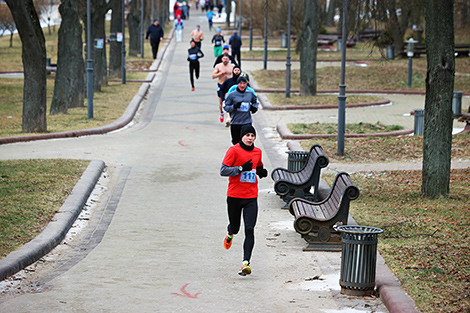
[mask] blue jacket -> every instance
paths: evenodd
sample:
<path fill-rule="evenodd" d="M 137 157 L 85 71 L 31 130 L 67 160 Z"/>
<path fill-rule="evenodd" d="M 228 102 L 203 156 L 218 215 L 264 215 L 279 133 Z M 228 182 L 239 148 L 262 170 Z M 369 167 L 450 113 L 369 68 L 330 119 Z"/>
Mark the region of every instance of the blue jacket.
<path fill-rule="evenodd" d="M 251 114 L 256 112 L 258 109 L 257 97 L 250 91 L 246 90 L 242 92 L 237 88 L 236 90 L 228 94 L 225 101 L 224 110 L 230 113 L 231 120 L 231 124 L 235 125 L 239 125 L 248 124 L 252 123 L 252 119 Z M 234 108 L 234 104 L 240 104 L 240 108 Z"/>

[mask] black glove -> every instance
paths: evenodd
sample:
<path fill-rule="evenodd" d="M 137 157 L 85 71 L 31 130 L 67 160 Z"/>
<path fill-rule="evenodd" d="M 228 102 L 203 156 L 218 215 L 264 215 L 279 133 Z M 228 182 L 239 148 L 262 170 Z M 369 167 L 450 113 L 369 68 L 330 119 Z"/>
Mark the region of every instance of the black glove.
<path fill-rule="evenodd" d="M 254 105 L 250 105 L 250 110 L 252 113 L 256 113 L 258 109 L 258 107 L 257 109 Z"/>
<path fill-rule="evenodd" d="M 234 104 L 233 107 L 235 109 L 236 109 L 240 108 L 241 104 L 241 102 L 238 102 Z"/>
<path fill-rule="evenodd" d="M 268 173 L 268 171 L 262 166 L 258 166 L 256 169 L 256 171 L 257 175 L 261 178 L 267 177 Z"/>
<path fill-rule="evenodd" d="M 250 160 L 246 162 L 246 163 L 242 165 L 242 171 L 251 171 L 253 166 L 252 159 L 250 159 Z"/>

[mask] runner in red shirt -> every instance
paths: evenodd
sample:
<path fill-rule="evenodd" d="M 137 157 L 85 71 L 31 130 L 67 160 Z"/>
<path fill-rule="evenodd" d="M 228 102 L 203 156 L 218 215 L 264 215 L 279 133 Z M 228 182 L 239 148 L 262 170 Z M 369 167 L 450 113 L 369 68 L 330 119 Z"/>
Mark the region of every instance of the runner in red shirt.
<path fill-rule="evenodd" d="M 250 260 L 254 244 L 254 226 L 255 228 L 258 212 L 258 182 L 257 175 L 261 178 L 267 177 L 268 172 L 264 167 L 262 161 L 262 151 L 253 145 L 256 138 L 256 132 L 253 126 L 249 125 L 244 125 L 241 129 L 240 137 L 241 141 L 228 149 L 224 158 L 220 171 L 221 176 L 229 176 L 229 182 L 227 196 L 227 200 L 229 224 L 227 228 L 227 234 L 224 240 L 224 246 L 226 250 L 231 247 L 233 236 L 239 232 L 242 212 L 245 232 L 245 238 L 243 247 L 244 253 L 243 264 L 238 274 L 245 276 L 251 274 Z"/>

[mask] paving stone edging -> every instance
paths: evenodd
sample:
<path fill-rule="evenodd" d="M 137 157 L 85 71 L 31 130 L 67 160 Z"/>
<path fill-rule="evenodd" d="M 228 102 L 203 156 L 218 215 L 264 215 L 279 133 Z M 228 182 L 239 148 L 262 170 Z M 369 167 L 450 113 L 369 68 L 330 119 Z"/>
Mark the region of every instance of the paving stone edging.
<path fill-rule="evenodd" d="M 87 168 L 60 209 L 54 216 L 45 229 L 37 236 L 19 249 L 8 254 L 5 258 L 0 260 L 0 281 L 34 263 L 57 246 L 63 239 L 76 219 L 79 215 L 89 196 L 93 190 L 105 166 L 104 162 L 100 160 L 92 160 Z"/>

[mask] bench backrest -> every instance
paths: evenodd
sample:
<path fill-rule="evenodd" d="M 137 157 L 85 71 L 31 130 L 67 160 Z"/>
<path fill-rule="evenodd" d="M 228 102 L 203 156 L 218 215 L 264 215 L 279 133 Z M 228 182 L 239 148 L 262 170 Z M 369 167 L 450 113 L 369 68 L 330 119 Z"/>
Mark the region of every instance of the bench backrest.
<path fill-rule="evenodd" d="M 315 163 L 318 163 L 319 167 L 322 168 L 326 167 L 328 165 L 329 161 L 326 155 L 325 155 L 321 146 L 317 144 L 316 144 L 312 146 L 308 155 L 308 158 L 303 167 L 303 168 L 297 172 L 301 175 L 300 176 L 305 178 L 305 180 L 308 180 L 310 176 L 311 176 L 315 166 Z"/>
<path fill-rule="evenodd" d="M 322 220 L 330 220 L 334 218 L 338 215 L 338 219 L 346 222 L 349 214 L 349 202 L 358 198 L 359 194 L 359 190 L 352 182 L 348 173 L 344 172 L 339 172 L 336 176 L 329 193 L 328 197 L 321 201 L 317 202 L 313 202 L 303 199 L 293 199 L 289 206 L 289 210 L 292 215 L 295 215 L 294 210 L 294 206 L 301 205 L 315 206 L 320 207 L 323 215 Z"/>
<path fill-rule="evenodd" d="M 330 219 L 337 215 L 343 208 L 347 208 L 346 213 L 343 209 L 342 215 L 346 215 L 342 217 L 346 219 L 349 212 L 349 205 L 350 201 L 359 198 L 359 190 L 352 182 L 348 173 L 344 172 L 339 172 L 336 176 L 332 186 L 330 192 L 329 196 L 325 199 L 325 208 Z M 328 206 L 326 203 L 328 201 Z"/>

